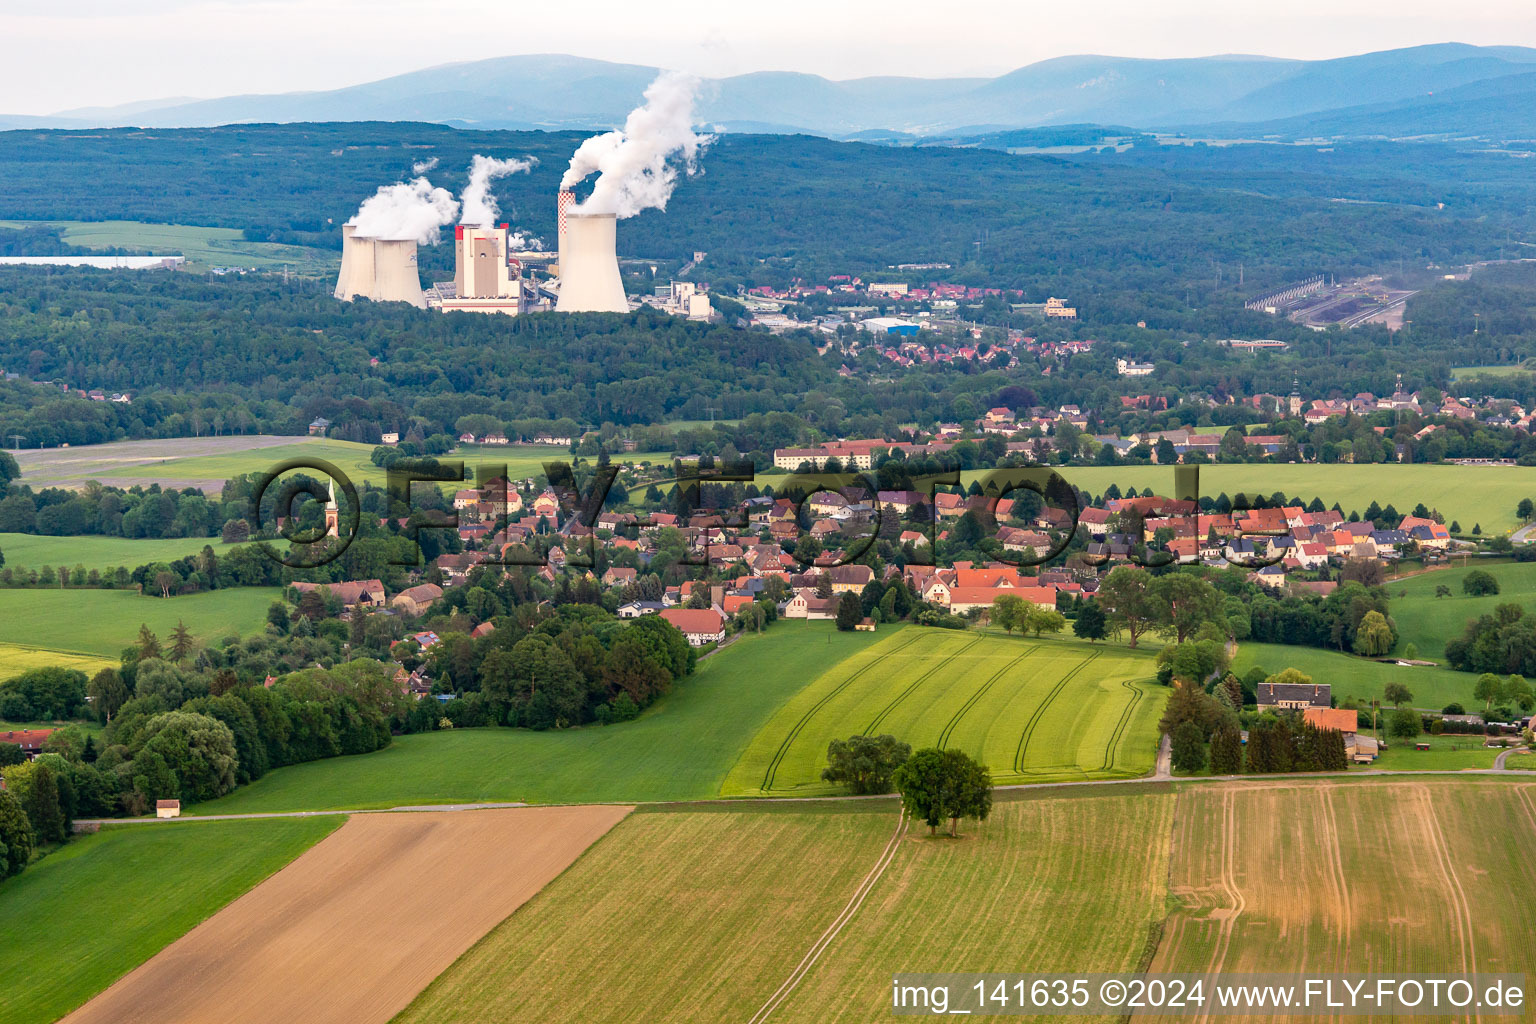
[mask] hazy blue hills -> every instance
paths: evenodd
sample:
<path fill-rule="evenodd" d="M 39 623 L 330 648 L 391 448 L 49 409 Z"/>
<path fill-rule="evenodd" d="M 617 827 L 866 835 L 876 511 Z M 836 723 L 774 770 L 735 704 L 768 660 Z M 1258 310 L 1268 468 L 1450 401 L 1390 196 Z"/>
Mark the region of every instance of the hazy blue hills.
<path fill-rule="evenodd" d="M 1237 55 L 1155 60 L 1085 55 L 1044 60 L 994 78 L 877 77 L 839 81 L 793 72 L 762 72 L 706 81 L 700 105 L 703 119 L 725 131 L 817 134 L 898 141 L 905 136 L 949 136 L 1068 124 L 1114 124 L 1142 129 L 1218 125 L 1226 129 L 1261 126 L 1271 134 L 1317 135 L 1337 131 L 1367 135 L 1472 134 L 1497 138 L 1530 138 L 1530 75 L 1536 72 L 1536 49 L 1446 43 L 1319 61 L 1306 61 Z M 331 91 L 139 102 L 124 106 L 63 111 L 52 117 L 0 117 L 0 126 L 21 128 L 106 126 L 196 127 L 236 123 L 348 121 L 420 121 L 489 129 L 591 129 L 619 124 L 657 69 L 558 55 L 528 55 L 444 65 Z M 1473 119 L 1470 131 L 1455 122 L 1461 114 Z"/>

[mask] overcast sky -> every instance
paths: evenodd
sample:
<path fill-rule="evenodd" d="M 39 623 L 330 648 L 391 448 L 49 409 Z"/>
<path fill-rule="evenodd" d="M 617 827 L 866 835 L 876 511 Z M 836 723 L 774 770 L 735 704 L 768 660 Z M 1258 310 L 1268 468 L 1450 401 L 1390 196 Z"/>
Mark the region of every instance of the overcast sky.
<path fill-rule="evenodd" d="M 82 106 L 106 106 L 151 99 L 336 88 L 436 64 L 521 53 L 560 53 L 681 69 L 712 77 L 766 69 L 806 71 L 837 79 L 882 74 L 937 76 L 992 75 L 1049 57 L 1082 53 L 1161 57 L 1240 53 L 1319 59 L 1434 42 L 1536 46 L 1536 1 L 1492 0 L 1458 4 L 1437 0 L 1075 0 L 921 0 L 783 0 L 769 5 L 733 0 L 589 0 L 583 3 L 529 3 L 512 0 L 66 0 L 0 0 L 0 114 L 44 114 Z"/>

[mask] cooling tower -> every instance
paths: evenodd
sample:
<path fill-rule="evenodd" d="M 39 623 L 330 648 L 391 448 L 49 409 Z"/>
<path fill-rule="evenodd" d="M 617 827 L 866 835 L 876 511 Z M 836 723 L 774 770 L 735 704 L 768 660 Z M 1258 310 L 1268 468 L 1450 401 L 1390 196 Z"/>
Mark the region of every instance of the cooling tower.
<path fill-rule="evenodd" d="M 560 290 L 556 310 L 563 312 L 629 312 L 629 306 L 620 276 L 616 254 L 616 217 L 612 214 L 581 215 L 571 211 L 566 218 L 560 265 Z"/>
<path fill-rule="evenodd" d="M 342 226 L 343 238 L 342 263 L 334 295 L 338 300 L 349 301 L 359 295 L 371 298 L 374 288 L 374 252 L 372 239 L 355 237 L 355 225 L 347 224 Z"/>
<path fill-rule="evenodd" d="M 348 301 L 360 296 L 376 301 L 403 301 L 424 309 L 426 304 L 417 269 L 417 243 L 412 240 L 384 240 L 357 236 L 355 225 L 343 225 L 343 243 L 342 264 L 334 294 L 337 299 Z"/>
<path fill-rule="evenodd" d="M 403 301 L 422 309 L 426 308 L 425 296 L 421 287 L 417 264 L 417 243 L 413 240 L 378 240 L 373 241 L 374 283 L 376 292 L 370 297 L 375 301 Z"/>

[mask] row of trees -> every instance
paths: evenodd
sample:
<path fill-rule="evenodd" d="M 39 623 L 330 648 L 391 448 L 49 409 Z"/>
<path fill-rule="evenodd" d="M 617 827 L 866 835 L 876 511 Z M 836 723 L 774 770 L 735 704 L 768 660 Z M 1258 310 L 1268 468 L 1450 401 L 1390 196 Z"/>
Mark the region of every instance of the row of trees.
<path fill-rule="evenodd" d="M 992 805 L 992 785 L 989 770 L 959 749 L 925 748 L 914 753 L 909 745 L 888 734 L 875 737 L 860 735 L 830 742 L 822 779 L 844 786 L 850 792 L 859 795 L 898 792 L 908 815 L 925 823 L 934 834 L 942 821 L 949 821 L 949 835 L 956 836 L 961 818 L 987 819 Z"/>

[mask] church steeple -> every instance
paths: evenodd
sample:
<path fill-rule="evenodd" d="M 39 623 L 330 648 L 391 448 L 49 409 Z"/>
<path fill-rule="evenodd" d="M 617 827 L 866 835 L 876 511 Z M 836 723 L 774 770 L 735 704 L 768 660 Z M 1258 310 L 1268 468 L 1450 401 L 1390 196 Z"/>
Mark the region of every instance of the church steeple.
<path fill-rule="evenodd" d="M 339 537 L 339 511 L 334 492 L 334 481 L 330 481 L 328 489 L 328 500 L 324 509 L 326 532 L 327 537 Z"/>

